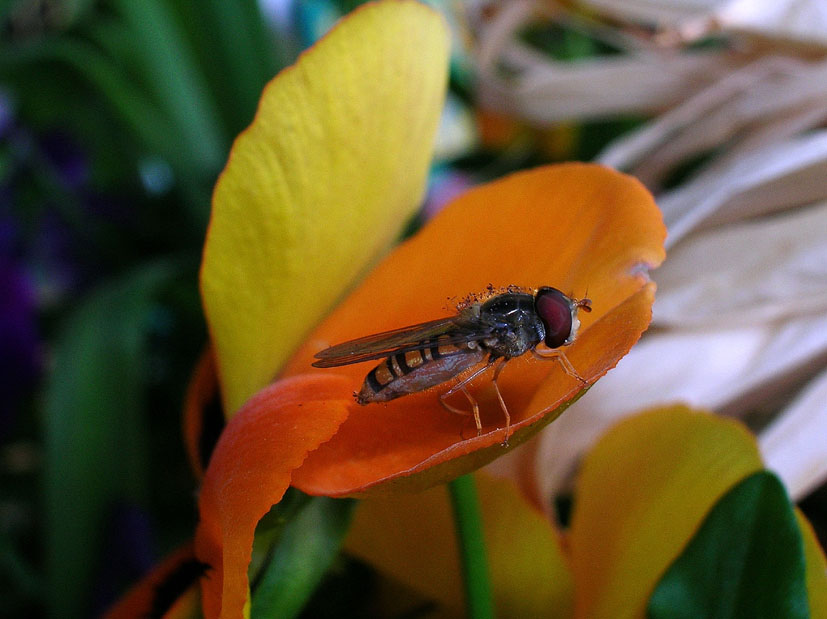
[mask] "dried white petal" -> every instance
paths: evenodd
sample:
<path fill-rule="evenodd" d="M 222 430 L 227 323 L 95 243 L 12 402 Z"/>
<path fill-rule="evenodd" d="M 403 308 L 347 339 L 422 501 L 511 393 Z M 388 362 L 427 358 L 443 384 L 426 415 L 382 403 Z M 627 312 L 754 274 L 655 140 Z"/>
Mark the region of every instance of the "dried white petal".
<path fill-rule="evenodd" d="M 611 425 L 622 418 L 648 408 L 683 401 L 691 406 L 734 415 L 765 413 L 764 407 L 772 408 L 773 399 L 818 370 L 812 365 L 827 354 L 827 315 L 794 319 L 780 325 L 772 324 L 740 329 L 649 333 L 625 358 L 541 434 L 535 457 L 536 477 L 542 504 L 549 504 L 551 498 L 566 487 L 581 455 Z"/>
<path fill-rule="evenodd" d="M 583 0 L 583 4 L 604 14 L 620 19 L 664 26 L 670 25 L 677 26 L 689 20 L 695 20 L 710 15 L 717 9 L 725 5 L 727 0 Z"/>
<path fill-rule="evenodd" d="M 712 165 L 688 183 L 658 198 L 669 234 L 665 245 L 669 248 L 691 231 L 700 227 L 723 223 L 827 199 L 827 132 L 822 130 L 764 148 L 723 165 Z"/>
<path fill-rule="evenodd" d="M 722 151 L 709 167 L 725 168 L 742 157 L 770 144 L 791 138 L 803 131 L 819 126 L 827 116 L 827 62 L 806 62 L 792 58 L 771 56 L 759 59 L 733 71 L 651 122 L 610 144 L 596 159 L 603 164 L 630 172 L 653 189 L 657 189 L 665 175 L 677 165 L 690 158 L 718 148 Z"/>
<path fill-rule="evenodd" d="M 575 63 L 554 61 L 544 57 L 514 76 L 485 75 L 481 78 L 478 91 L 479 103 L 487 107 L 514 115 L 539 125 L 574 119 L 602 118 L 627 113 L 651 112 L 676 104 L 704 85 L 708 84 L 732 70 L 734 59 L 731 54 L 719 51 L 676 53 L 665 51 L 655 53 L 650 51 L 628 56 L 613 56 L 579 61 Z"/>
<path fill-rule="evenodd" d="M 827 45 L 827 4 L 820 0 L 583 0 L 583 4 L 602 14 L 622 20 L 684 31 L 694 39 L 707 34 L 713 25 L 720 31 L 741 33 L 800 44 L 822 47 Z"/>
<path fill-rule="evenodd" d="M 795 41 L 801 43 L 827 46 L 827 4 L 822 0 L 734 0 L 716 12 L 716 20 L 722 29 L 758 34 L 767 37 Z"/>
<path fill-rule="evenodd" d="M 767 467 L 777 473 L 784 482 L 794 501 L 802 498 L 827 480 L 827 370 L 809 383 L 805 389 L 772 424 L 763 431 L 760 437 L 760 445 Z"/>
<path fill-rule="evenodd" d="M 678 327 L 743 326 L 783 320 L 795 316 L 819 313 L 827 314 L 827 202 L 819 205 L 788 211 L 781 215 L 753 220 L 701 232 L 687 238 L 671 250 L 665 263 L 652 276 L 659 285 L 653 312 L 653 325 Z"/>

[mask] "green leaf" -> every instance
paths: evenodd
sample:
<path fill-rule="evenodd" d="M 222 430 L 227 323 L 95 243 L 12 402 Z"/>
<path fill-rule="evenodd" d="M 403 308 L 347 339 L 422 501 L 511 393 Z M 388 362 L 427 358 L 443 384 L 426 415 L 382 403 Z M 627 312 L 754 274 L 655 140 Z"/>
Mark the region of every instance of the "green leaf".
<path fill-rule="evenodd" d="M 298 615 L 318 585 L 337 554 L 344 536 L 348 530 L 356 500 L 334 499 L 324 497 L 312 497 L 284 527 L 282 534 L 270 560 L 255 584 L 252 598 L 251 617 L 273 617 L 288 618 Z"/>
<path fill-rule="evenodd" d="M 174 5 L 182 25 L 192 42 L 192 47 L 218 105 L 219 110 L 231 135 L 237 134 L 251 123 L 263 86 L 275 76 L 281 65 L 277 59 L 276 46 L 285 44 L 268 29 L 257 0 L 204 0 L 200 2 L 178 0 Z"/>
<path fill-rule="evenodd" d="M 94 292 L 78 307 L 65 324 L 54 351 L 54 369 L 46 384 L 44 410 L 45 456 L 46 555 L 50 613 L 51 617 L 78 617 L 88 614 L 89 595 L 108 511 L 115 501 L 124 500 L 141 503 L 147 495 L 147 438 L 142 405 L 144 361 L 143 348 L 153 298 L 160 286 L 180 271 L 175 263 L 158 261 Z"/>
<path fill-rule="evenodd" d="M 648 615 L 651 619 L 698 618 L 766 618 L 806 619 L 809 615 L 805 575 L 803 544 L 792 506 L 780 481 L 770 472 L 760 471 L 744 479 L 718 501 L 684 551 L 663 576 L 649 602 Z"/>
<path fill-rule="evenodd" d="M 7 525 L 0 532 L 0 616 L 7 617 L 22 616 L 24 609 L 30 609 L 43 594 L 43 584 L 40 580 L 37 572 L 29 562 L 28 557 L 18 549 L 18 544 L 12 538 L 10 531 L 6 530 Z"/>
<path fill-rule="evenodd" d="M 123 18 L 138 44 L 135 49 L 144 74 L 144 79 L 149 88 L 154 92 L 157 102 L 164 107 L 176 128 L 176 137 L 190 149 L 201 171 L 211 175 L 217 172 L 225 157 L 229 141 L 210 92 L 190 46 L 167 4 L 160 0 L 144 0 L 137 2 L 130 0 L 114 0 L 113 5 Z"/>

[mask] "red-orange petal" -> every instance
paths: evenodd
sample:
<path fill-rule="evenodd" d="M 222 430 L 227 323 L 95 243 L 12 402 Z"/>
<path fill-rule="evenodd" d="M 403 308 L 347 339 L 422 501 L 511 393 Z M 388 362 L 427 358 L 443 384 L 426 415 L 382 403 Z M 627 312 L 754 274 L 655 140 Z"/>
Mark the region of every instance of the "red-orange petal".
<path fill-rule="evenodd" d="M 245 404 L 226 426 L 211 457 L 199 498 L 200 521 L 196 534 L 195 548 L 198 559 L 209 566 L 201 585 L 205 617 L 240 617 L 248 596 L 247 567 L 250 562 L 255 526 L 273 505 L 280 501 L 291 480 L 291 474 L 302 462 L 308 453 L 333 436 L 348 414 L 350 393 L 347 381 L 340 376 L 316 374 L 290 377 L 262 390 Z"/>
<path fill-rule="evenodd" d="M 371 364 L 359 364 L 317 371 L 310 367 L 315 353 L 327 346 L 360 336 L 454 314 L 453 305 L 468 294 L 511 285 L 529 288 L 551 285 L 580 298 L 587 292 L 593 301 L 593 313 L 582 315 L 581 337 L 566 352 L 582 376 L 591 382 L 614 366 L 639 337 L 649 323 L 654 289 L 644 272 L 662 262 L 665 231 L 660 214 L 648 191 L 635 179 L 600 166 L 588 164 L 567 164 L 524 171 L 472 190 L 452 203 L 410 240 L 397 248 L 335 312 L 316 330 L 287 366 L 285 376 L 310 371 L 344 377 L 352 391 L 358 390 Z M 484 421 L 483 436 L 476 437 L 471 419 L 449 413 L 438 404 L 438 389 L 407 396 L 383 405 L 360 407 L 351 402 L 349 417 L 332 440 L 314 452 L 294 475 L 293 485 L 311 493 L 339 496 L 398 486 L 426 487 L 482 466 L 503 453 L 504 423 L 490 383 L 482 379 L 475 388 Z M 511 448 L 521 443 L 554 417 L 547 414 L 575 398 L 581 386 L 555 363 L 540 362 L 527 355 L 510 362 L 499 382 L 512 416 Z"/>
<path fill-rule="evenodd" d="M 198 606 L 198 580 L 202 571 L 196 562 L 192 544 L 188 543 L 171 553 L 112 607 L 105 614 L 106 619 L 131 619 L 152 616 L 152 612 L 162 611 L 167 618 L 172 619 L 193 617 Z M 159 600 L 160 592 L 166 588 L 171 579 L 184 588 L 180 591 L 168 591 L 167 594 L 178 594 L 175 599 Z"/>
<path fill-rule="evenodd" d="M 186 453 L 192 469 L 197 478 L 203 477 L 205 464 L 209 457 L 213 441 L 205 439 L 205 432 L 209 432 L 210 422 L 207 418 L 212 406 L 220 407 L 220 397 L 216 363 L 213 350 L 209 347 L 201 355 L 192 374 L 185 398 L 183 414 L 183 431 Z M 223 426 L 223 413 L 220 420 Z"/>

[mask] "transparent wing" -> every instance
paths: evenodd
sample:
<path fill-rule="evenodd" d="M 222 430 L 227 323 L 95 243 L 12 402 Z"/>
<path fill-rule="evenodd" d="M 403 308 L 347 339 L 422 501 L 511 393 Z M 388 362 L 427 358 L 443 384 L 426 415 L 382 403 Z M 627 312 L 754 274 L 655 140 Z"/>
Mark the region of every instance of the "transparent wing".
<path fill-rule="evenodd" d="M 357 363 L 369 360 L 383 358 L 395 353 L 419 350 L 430 347 L 434 338 L 442 336 L 441 343 L 459 344 L 484 338 L 491 334 L 491 329 L 484 325 L 471 323 L 463 314 L 455 316 L 422 323 L 355 339 L 333 346 L 319 352 L 314 356 L 319 360 L 311 364 L 315 367 L 325 368 Z"/>

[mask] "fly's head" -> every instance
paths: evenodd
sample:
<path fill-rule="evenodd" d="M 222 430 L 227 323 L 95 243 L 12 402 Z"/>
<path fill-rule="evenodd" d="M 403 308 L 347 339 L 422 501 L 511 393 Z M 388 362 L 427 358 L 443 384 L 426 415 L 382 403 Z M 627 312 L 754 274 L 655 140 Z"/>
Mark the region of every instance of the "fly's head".
<path fill-rule="evenodd" d="M 550 348 L 557 348 L 571 344 L 576 337 L 580 324 L 578 313 L 581 309 L 587 312 L 591 312 L 591 300 L 587 298 L 576 300 L 570 298 L 557 289 L 550 287 L 543 287 L 538 290 L 534 298 L 535 310 L 543 324 L 545 332 L 544 337 L 545 344 Z"/>

